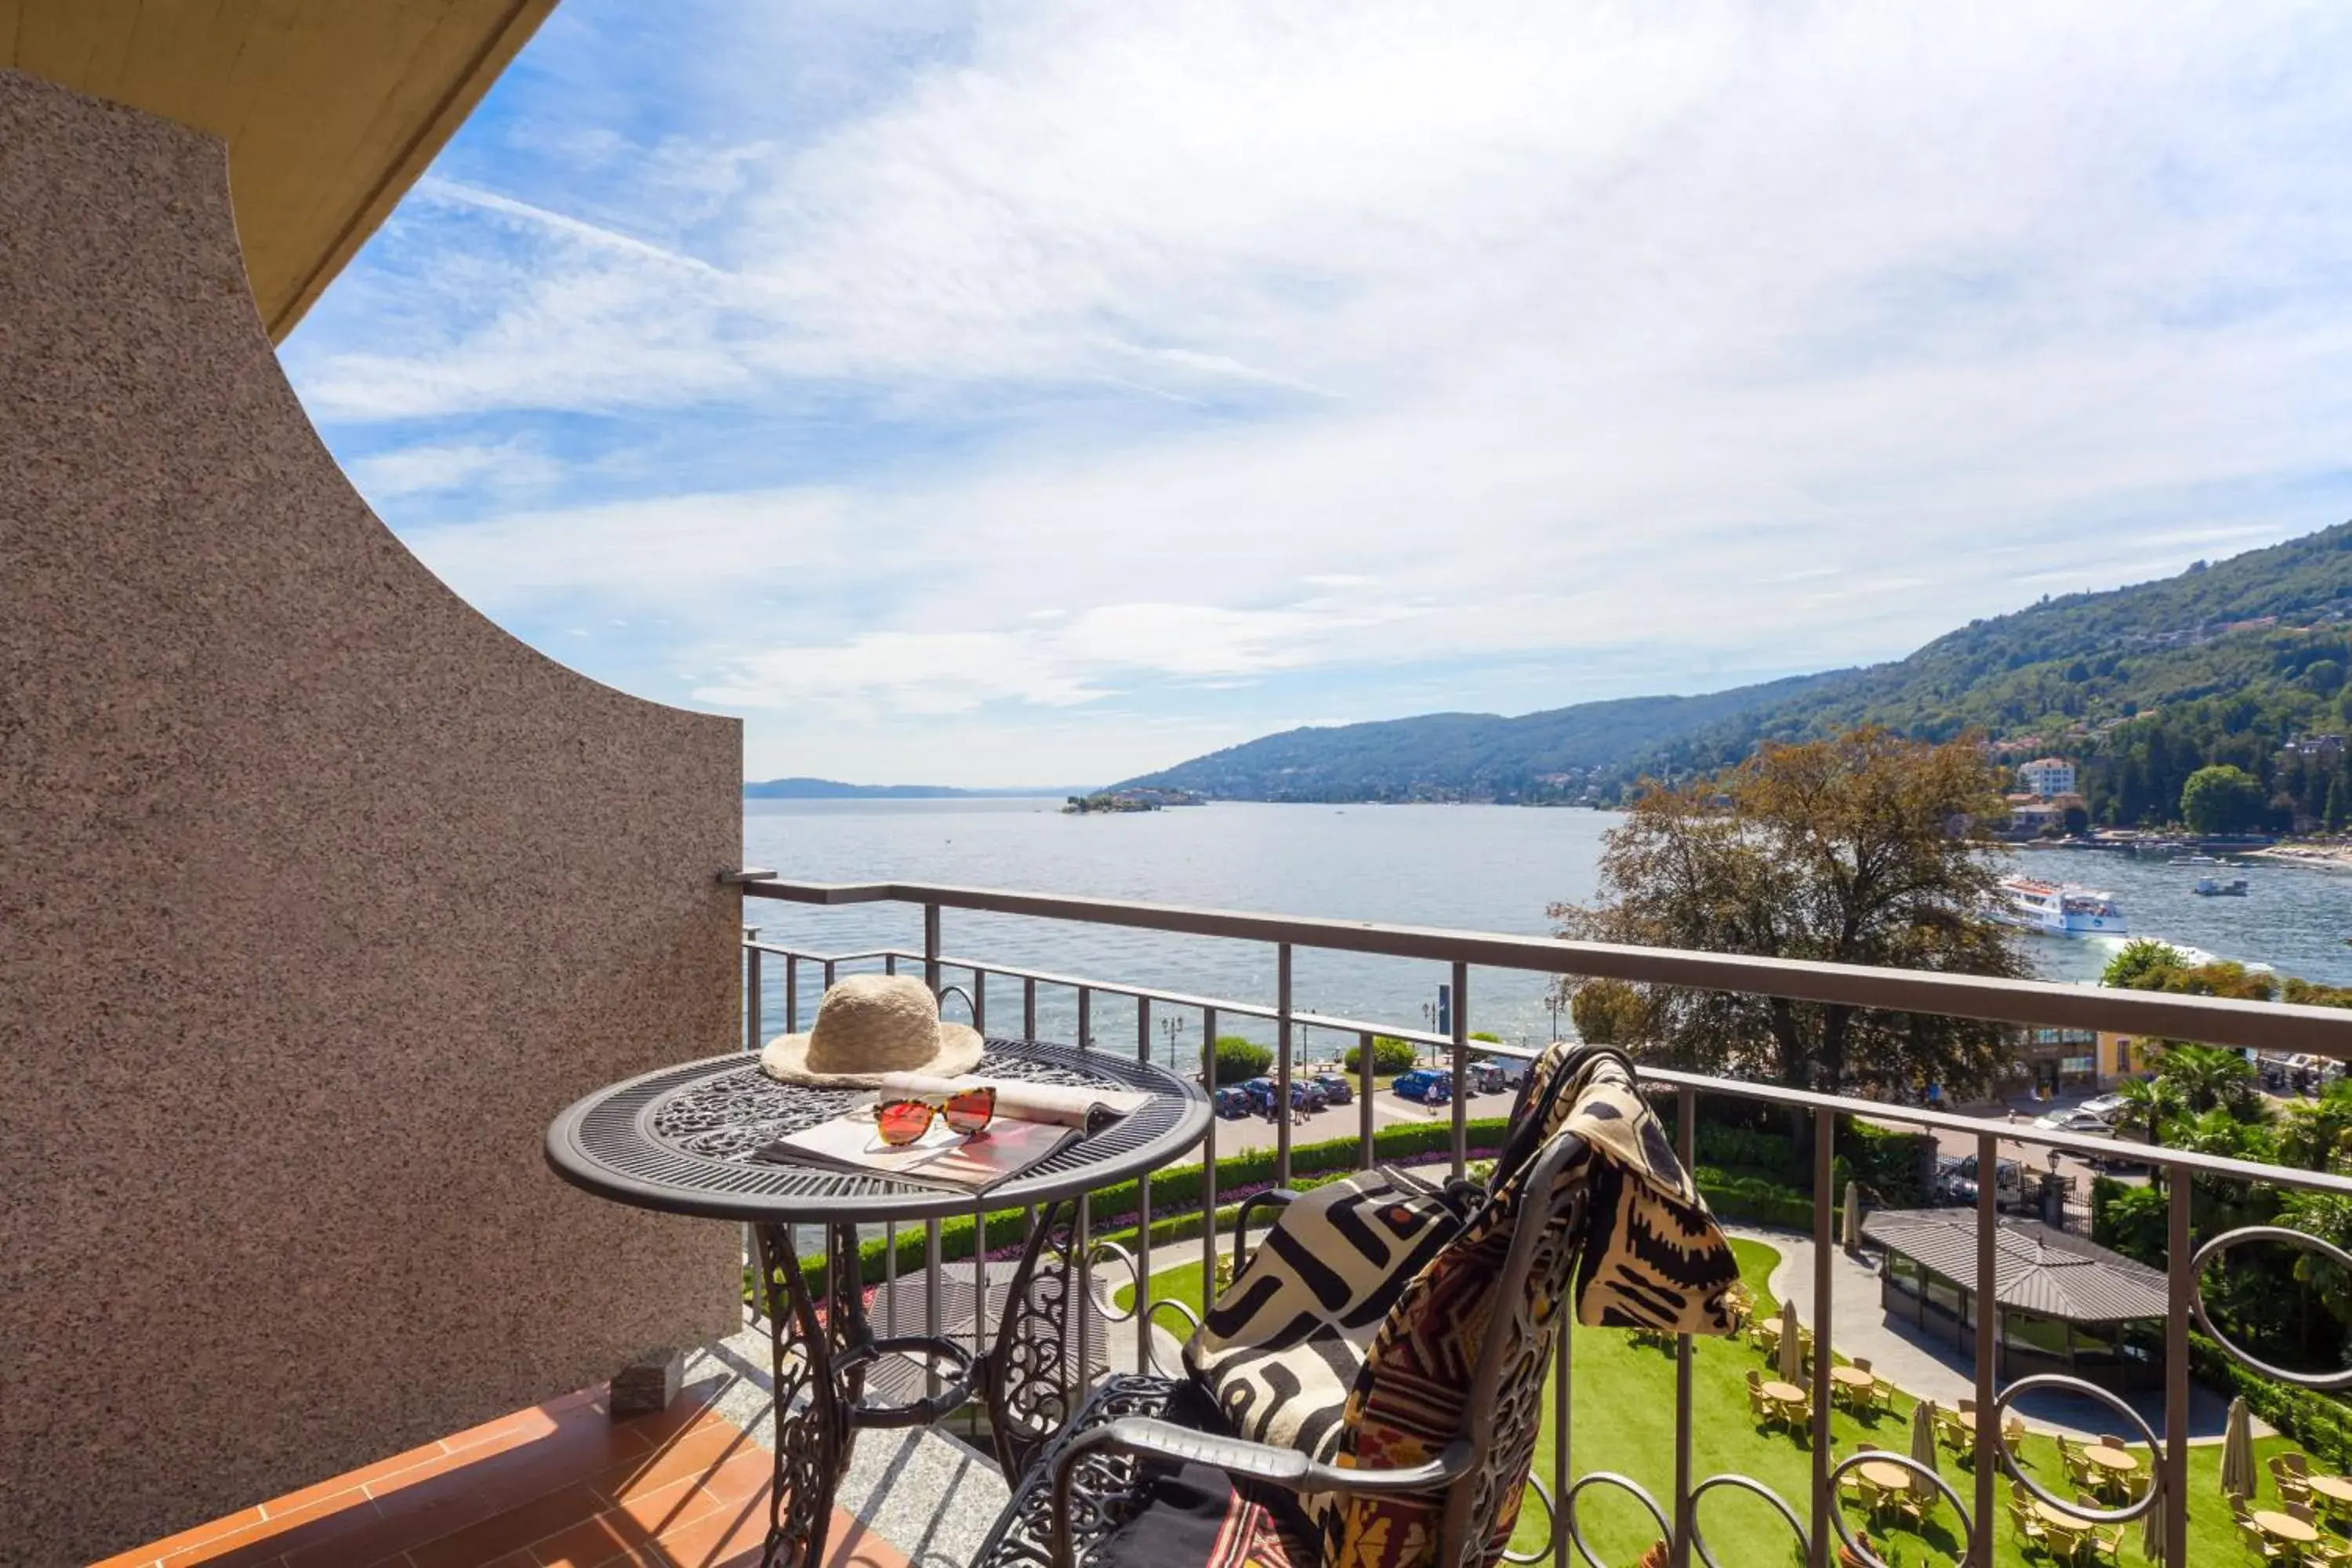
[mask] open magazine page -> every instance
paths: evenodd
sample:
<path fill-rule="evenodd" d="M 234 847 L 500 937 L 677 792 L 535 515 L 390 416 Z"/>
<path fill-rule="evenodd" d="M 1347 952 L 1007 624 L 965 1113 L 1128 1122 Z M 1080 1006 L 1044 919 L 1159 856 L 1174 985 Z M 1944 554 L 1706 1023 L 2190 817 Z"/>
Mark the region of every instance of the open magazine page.
<path fill-rule="evenodd" d="M 761 1159 L 812 1163 L 977 1194 L 1032 1168 L 1082 1135 L 1076 1128 L 996 1116 L 983 1134 L 969 1137 L 948 1129 L 943 1117 L 935 1119 L 921 1139 L 895 1147 L 883 1142 L 871 1110 L 855 1111 L 781 1138 L 761 1151 Z"/>

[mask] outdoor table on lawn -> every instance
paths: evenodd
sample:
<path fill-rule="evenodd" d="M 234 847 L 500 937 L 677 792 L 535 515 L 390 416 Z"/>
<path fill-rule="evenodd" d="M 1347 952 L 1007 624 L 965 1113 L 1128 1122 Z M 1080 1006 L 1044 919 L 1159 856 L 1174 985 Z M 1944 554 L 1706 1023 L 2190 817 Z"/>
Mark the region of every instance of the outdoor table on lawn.
<path fill-rule="evenodd" d="M 2315 1493 L 2343 1504 L 2352 1505 L 2352 1477 L 2334 1477 L 2320 1475 L 2314 1475 L 2309 1478 L 2309 1485 Z"/>
<path fill-rule="evenodd" d="M 2105 1469 L 2125 1476 L 2139 1468 L 2137 1457 L 2123 1449 L 2103 1445 L 2091 1445 L 2083 1450 L 2085 1458 L 2094 1465 Z"/>
<path fill-rule="evenodd" d="M 1897 1497 L 1906 1494 L 1913 1485 L 1913 1475 L 1906 1467 L 1885 1460 L 1870 1460 L 1855 1467 L 1855 1474 L 1870 1494 L 1868 1505 L 1874 1523 L 1881 1511 Z"/>
<path fill-rule="evenodd" d="M 1760 1384 L 1760 1392 L 1768 1400 L 1783 1405 L 1802 1405 L 1807 1397 L 1805 1390 L 1795 1384 L 1780 1381 L 1769 1381 Z"/>
<path fill-rule="evenodd" d="M 990 1039 L 977 1073 L 992 1078 L 1147 1093 L 1143 1106 L 979 1197 L 886 1177 L 760 1157 L 779 1136 L 823 1123 L 871 1100 L 874 1091 L 780 1084 L 740 1052 L 662 1068 L 594 1091 L 563 1110 L 549 1127 L 544 1152 L 557 1176 L 598 1196 L 657 1212 L 750 1224 L 756 1244 L 773 1367 L 774 1477 L 761 1563 L 767 1568 L 812 1568 L 824 1561 L 835 1489 L 857 1430 L 933 1425 L 977 1397 L 986 1400 L 1000 1463 L 1010 1477 L 1054 1431 L 1040 1422 L 1072 1410 L 1089 1362 L 1076 1287 L 1089 1246 L 1078 1205 L 1083 1194 L 1165 1167 L 1202 1142 L 1211 1107 L 1199 1085 L 1147 1063 L 1043 1042 Z M 985 1348 L 927 1335 L 877 1337 L 866 1318 L 858 1228 L 1029 1208 L 1035 1214 L 992 1342 Z M 925 1364 L 932 1394 L 899 1405 L 868 1402 L 866 1373 L 894 1354 Z M 821 1302 L 803 1277 L 795 1227 L 812 1228 L 822 1240 L 826 1282 Z M 976 1268 L 973 1335 L 980 1336 L 991 1280 Z M 1065 1284 L 1031 1292 L 1046 1254 Z"/>
<path fill-rule="evenodd" d="M 2283 1512 L 2273 1510 L 2253 1510 L 2250 1516 L 2258 1528 L 2266 1534 L 2284 1542 L 2299 1545 L 2315 1542 L 2320 1537 L 2315 1525 Z"/>
<path fill-rule="evenodd" d="M 1865 1394 L 1874 1386 L 1874 1379 L 1871 1373 L 1850 1365 L 1833 1365 L 1829 1373 L 1833 1384 L 1845 1391 L 1849 1395 L 1858 1393 Z"/>

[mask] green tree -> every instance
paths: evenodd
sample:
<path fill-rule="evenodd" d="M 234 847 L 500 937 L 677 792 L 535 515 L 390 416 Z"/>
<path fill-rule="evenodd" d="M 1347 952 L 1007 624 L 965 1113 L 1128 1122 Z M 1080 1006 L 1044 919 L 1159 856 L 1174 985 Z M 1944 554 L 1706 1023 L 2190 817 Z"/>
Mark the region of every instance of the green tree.
<path fill-rule="evenodd" d="M 1412 1069 L 1417 1058 L 1415 1048 L 1410 1042 L 1391 1036 L 1375 1036 L 1373 1042 L 1373 1064 L 1376 1076 L 1390 1077 Z M 1342 1057 L 1343 1070 L 1351 1073 L 1360 1072 L 1360 1046 L 1349 1047 Z"/>
<path fill-rule="evenodd" d="M 1232 1085 L 1265 1073 L 1273 1063 L 1274 1054 L 1271 1048 L 1236 1035 L 1220 1035 L 1214 1042 L 1215 1082 L 1220 1085 Z"/>
<path fill-rule="evenodd" d="M 2160 940 L 2150 938 L 2132 938 L 2110 958 L 2102 973 L 2101 984 L 2117 988 L 2140 988 L 2140 978 L 2164 971 L 2189 967 L 2188 954 Z"/>
<path fill-rule="evenodd" d="M 2154 1066 L 2155 1078 L 2176 1088 L 2190 1114 L 2200 1116 L 2219 1109 L 2237 1120 L 2252 1123 L 2263 1120 L 2263 1101 L 2258 1089 L 2258 1076 L 2252 1063 L 2238 1049 L 2184 1042 L 2170 1042 L 2158 1054 Z"/>
<path fill-rule="evenodd" d="M 1552 907 L 1565 938 L 1986 975 L 2023 976 L 2027 968 L 2009 929 L 1987 917 L 2001 869 L 1966 832 L 2000 811 L 1993 773 L 1977 737 L 1932 745 L 1867 728 L 1830 742 L 1765 746 L 1733 769 L 1678 785 L 1650 784 L 1605 842 L 1598 902 Z M 1981 1021 L 1668 987 L 1641 987 L 1653 1050 L 1678 1065 L 1764 1073 L 1785 1083 L 1834 1091 L 1856 1087 L 1907 1091 L 1932 1081 L 1958 1093 L 1988 1084 L 2010 1052 L 2011 1030 Z"/>
<path fill-rule="evenodd" d="M 2193 830 L 2201 834 L 2225 834 L 2245 832 L 2261 825 L 2268 802 L 2260 779 L 2231 764 L 2208 764 L 2191 773 L 2181 789 L 2179 806 L 2182 820 Z"/>
<path fill-rule="evenodd" d="M 1643 1044 L 1650 1038 L 1652 1024 L 1647 995 L 1641 987 L 1614 980 L 1598 979 L 1574 984 L 1570 997 L 1570 1009 L 1578 1037 L 1590 1044 L 1632 1046 Z"/>
<path fill-rule="evenodd" d="M 2340 832 L 2346 825 L 2347 809 L 2345 788 L 2345 775 L 2340 770 L 2330 774 L 2326 792 L 2322 817 L 2324 826 L 2328 832 Z"/>
<path fill-rule="evenodd" d="M 2278 1132 L 2278 1154 L 2283 1162 L 2306 1170 L 2328 1171 L 2352 1137 L 2352 1080 L 2339 1079 L 2330 1082 L 2315 1102 L 2289 1104 L 2284 1110 Z"/>

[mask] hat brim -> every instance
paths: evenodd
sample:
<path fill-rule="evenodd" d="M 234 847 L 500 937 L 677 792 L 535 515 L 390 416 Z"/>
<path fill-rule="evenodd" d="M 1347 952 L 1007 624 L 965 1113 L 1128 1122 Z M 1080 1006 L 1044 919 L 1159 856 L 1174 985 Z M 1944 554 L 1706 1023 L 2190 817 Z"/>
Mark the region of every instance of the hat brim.
<path fill-rule="evenodd" d="M 784 1083 L 833 1088 L 878 1088 L 889 1073 L 913 1073 L 941 1077 L 959 1076 L 977 1068 L 985 1049 L 982 1036 L 967 1026 L 940 1022 L 934 1052 L 929 1058 L 872 1072 L 829 1072 L 810 1070 L 806 1062 L 812 1034 L 807 1032 L 780 1036 L 767 1043 L 761 1054 L 761 1068 L 770 1077 Z"/>

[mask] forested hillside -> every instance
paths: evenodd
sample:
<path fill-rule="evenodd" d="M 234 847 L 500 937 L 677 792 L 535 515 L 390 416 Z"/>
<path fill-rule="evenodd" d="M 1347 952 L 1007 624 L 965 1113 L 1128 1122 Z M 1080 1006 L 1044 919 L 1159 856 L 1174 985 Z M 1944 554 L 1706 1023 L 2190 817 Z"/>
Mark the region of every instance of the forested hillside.
<path fill-rule="evenodd" d="M 1614 782 L 1631 759 L 1652 752 L 1661 742 L 1704 730 L 1717 730 L 1744 713 L 1770 705 L 1839 676 L 1816 676 L 1789 679 L 1707 696 L 1637 698 L 1593 703 L 1507 718 L 1490 714 L 1452 713 L 1286 731 L 1203 756 L 1118 786 L 1179 788 L 1218 798 L 1289 801 L 1573 798 L 1593 781 Z"/>
<path fill-rule="evenodd" d="M 2084 789 L 2095 819 L 2119 823 L 2170 821 L 2188 774 L 2207 763 L 2230 763 L 2259 776 L 2280 817 L 2327 817 L 2329 791 L 2352 798 L 2341 755 L 2280 752 L 2289 739 L 2342 733 L 2347 726 L 2345 672 L 2352 661 L 2352 523 L 2153 582 L 2052 599 L 1951 632 L 1897 662 L 1693 698 L 1639 699 L 1578 706 L 1511 719 L 1462 713 L 1286 733 L 1199 759 L 1143 780 L 1238 799 L 1613 798 L 1643 774 L 1713 769 L 1741 757 L 1760 740 L 1809 738 L 1870 723 L 1939 740 L 1973 730 L 2074 757 L 2084 764 Z"/>

